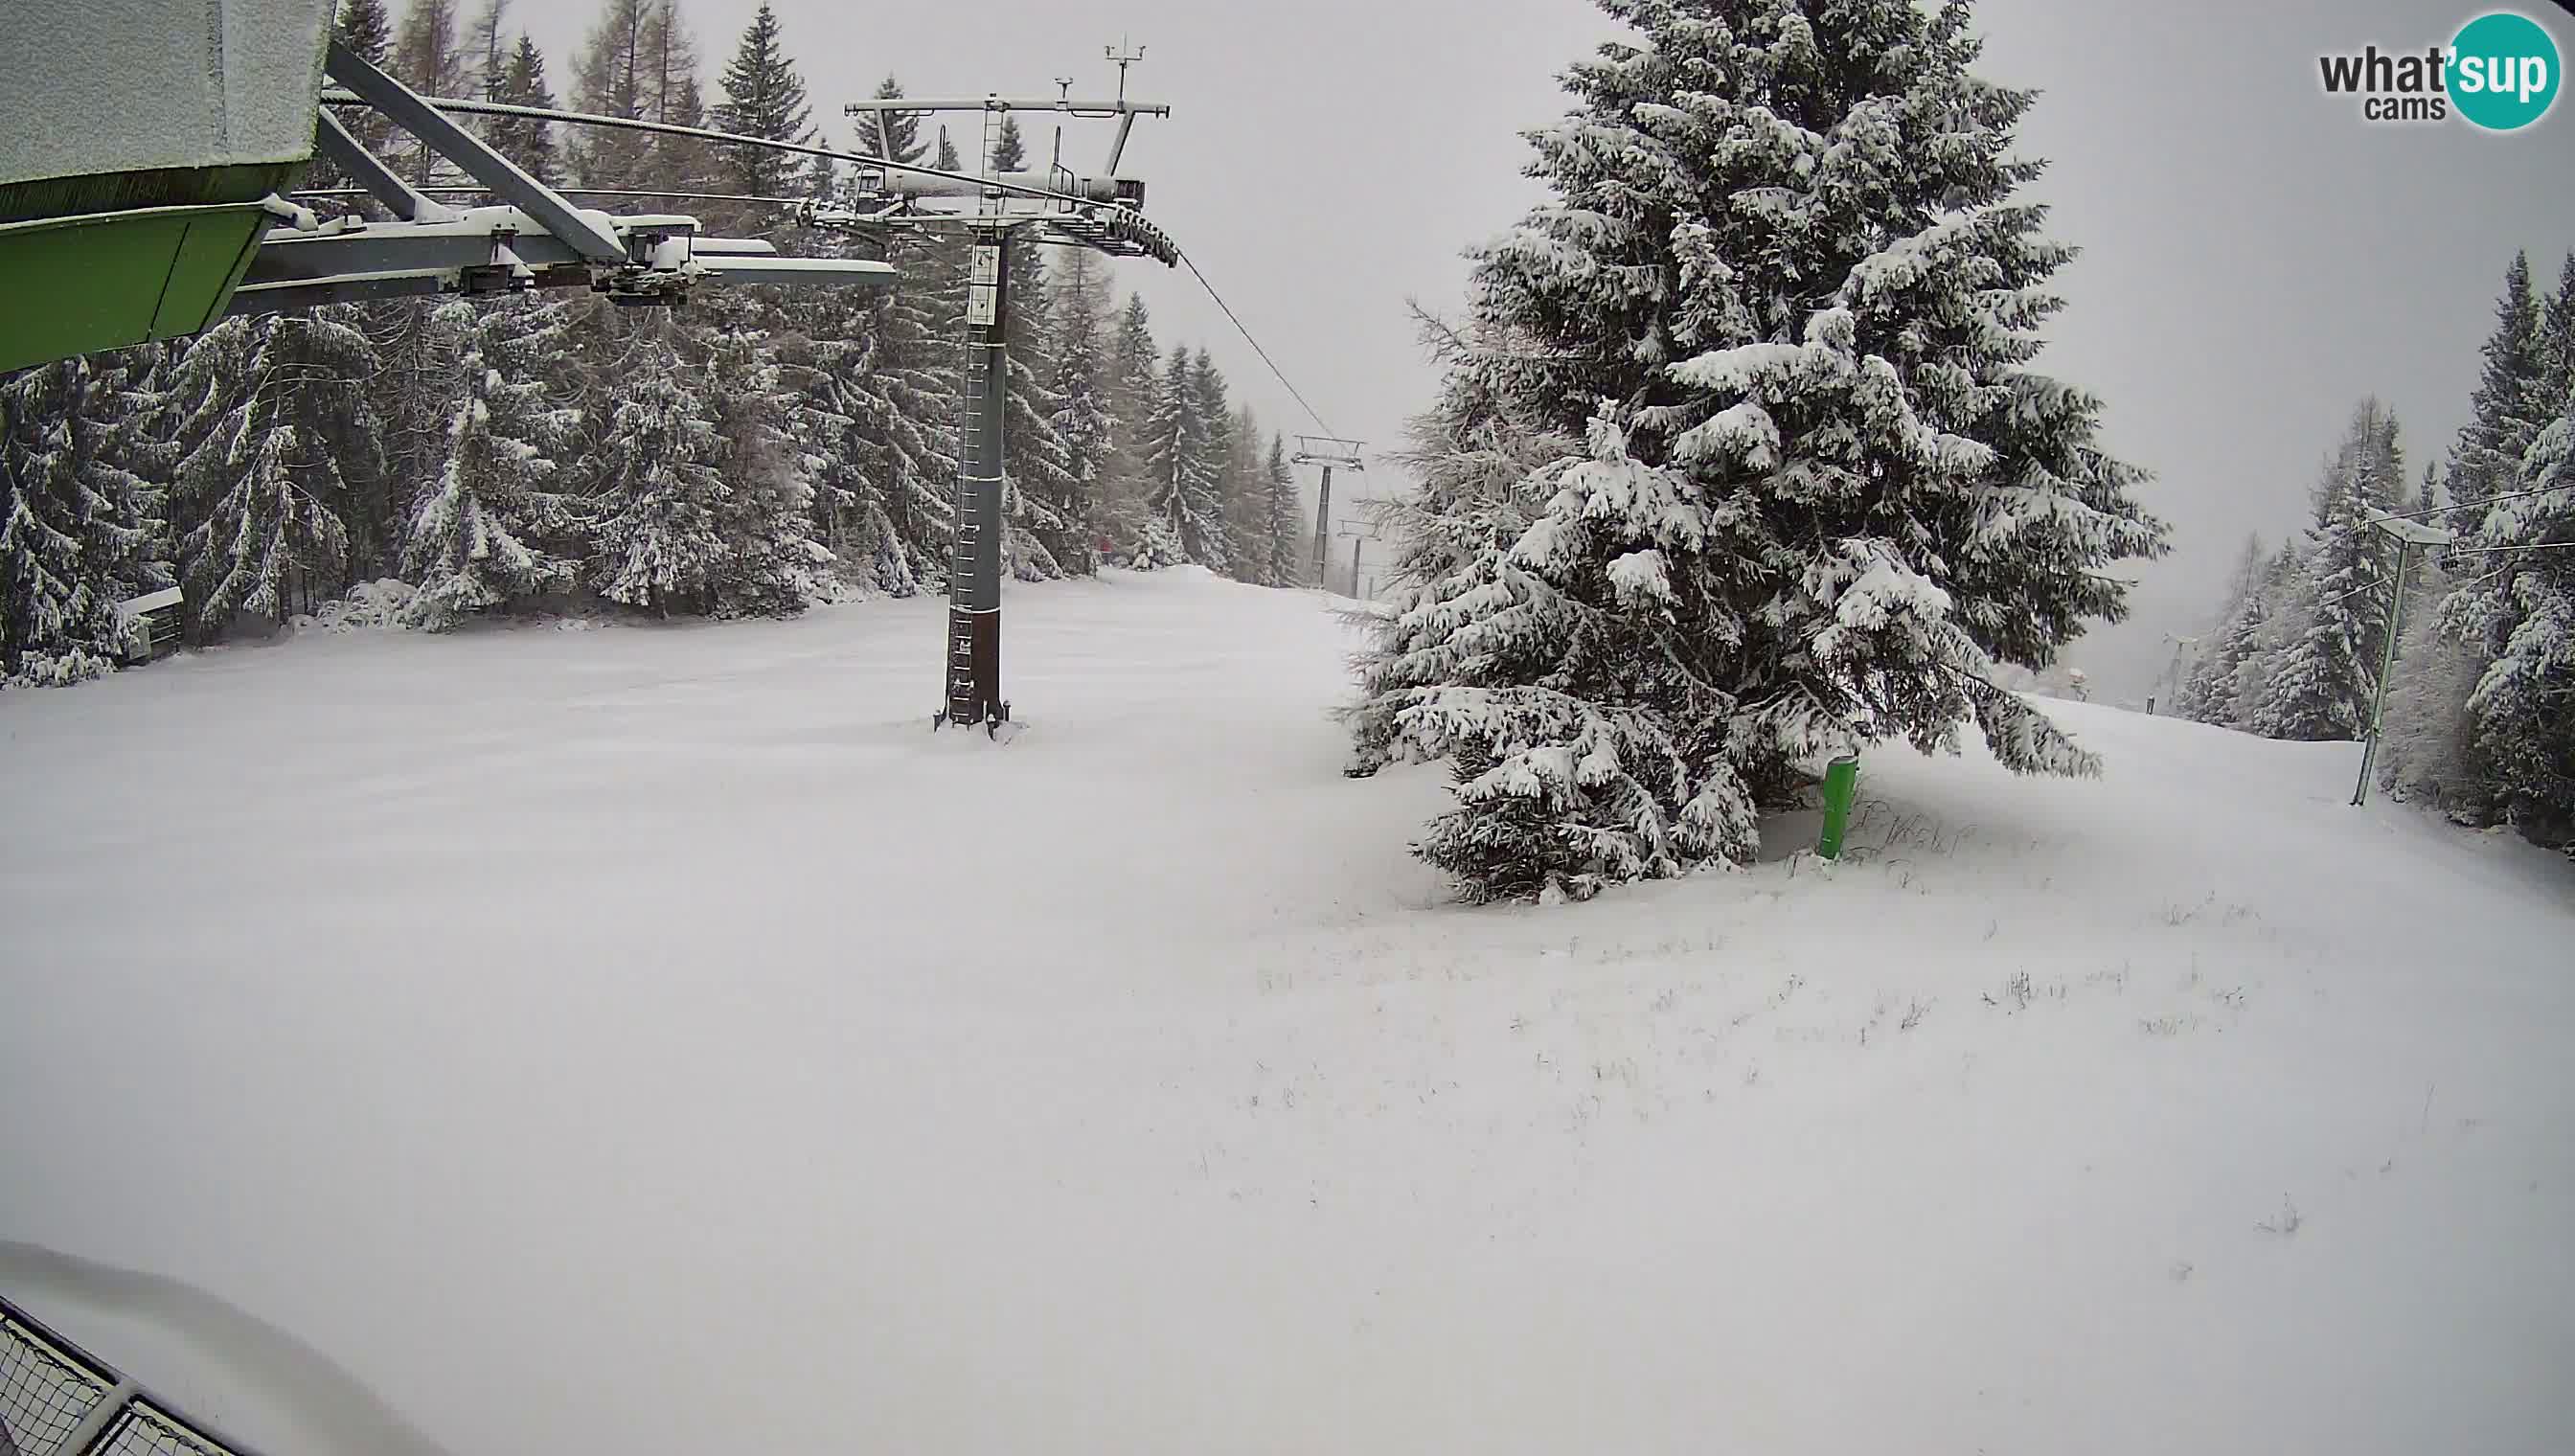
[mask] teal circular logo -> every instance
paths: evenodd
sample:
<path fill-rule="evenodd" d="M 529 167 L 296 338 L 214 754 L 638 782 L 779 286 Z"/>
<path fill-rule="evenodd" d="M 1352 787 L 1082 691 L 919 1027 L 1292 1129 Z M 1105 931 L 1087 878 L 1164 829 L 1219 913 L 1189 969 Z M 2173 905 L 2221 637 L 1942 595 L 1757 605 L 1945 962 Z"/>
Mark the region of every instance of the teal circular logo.
<path fill-rule="evenodd" d="M 2560 53 L 2554 40 L 2540 24 L 2520 14 L 2499 12 L 2478 17 L 2460 30 L 2452 42 L 2446 83 L 2450 101 L 2469 123 L 2490 131 L 2513 131 L 2534 123 L 2548 112 L 2561 86 Z"/>

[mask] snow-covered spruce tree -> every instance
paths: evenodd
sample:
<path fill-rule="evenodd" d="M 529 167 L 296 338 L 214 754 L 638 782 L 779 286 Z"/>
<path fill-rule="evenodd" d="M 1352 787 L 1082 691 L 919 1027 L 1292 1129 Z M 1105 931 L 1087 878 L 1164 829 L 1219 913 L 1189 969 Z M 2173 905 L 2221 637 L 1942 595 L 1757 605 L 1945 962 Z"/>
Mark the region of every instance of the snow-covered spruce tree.
<path fill-rule="evenodd" d="M 1245 403 L 1230 416 L 1226 437 L 1227 453 L 1222 478 L 1229 544 L 1229 558 L 1236 578 L 1248 584 L 1264 586 L 1280 585 L 1271 575 L 1272 545 L 1269 537 L 1271 516 L 1263 452 L 1263 432 L 1256 411 Z"/>
<path fill-rule="evenodd" d="M 1085 501 L 1072 471 L 1067 445 L 1054 424 L 1063 403 L 1054 389 L 1057 371 L 1048 319 L 1046 266 L 1040 248 L 1025 240 L 1012 249 L 1005 330 L 1009 366 L 1004 443 L 1009 486 L 1007 555 L 1009 568 L 1020 581 L 1048 580 L 1089 570 L 1090 557 L 1084 532 Z"/>
<path fill-rule="evenodd" d="M 2299 604 L 2303 622 L 2300 631 L 2263 668 L 2264 694 L 2252 720 L 2253 730 L 2267 737 L 2301 740 L 2351 740 L 2365 735 L 2385 649 L 2396 549 L 2387 536 L 2369 524 L 2370 515 L 2399 508 L 2405 479 L 2395 420 L 2376 400 L 2364 402 L 2313 494 L 2313 518 Z"/>
<path fill-rule="evenodd" d="M 1103 493 L 1113 466 L 1118 421 L 1109 402 L 1107 312 L 1109 298 L 1102 270 L 1086 250 L 1072 249 L 1061 259 L 1052 290 L 1053 393 L 1058 403 L 1052 422 L 1065 450 L 1065 471 L 1080 508 L 1074 516 L 1080 550 L 1059 555 L 1069 569 L 1088 574 L 1097 568 L 1104 531 Z"/>
<path fill-rule="evenodd" d="M 563 165 L 551 122 L 530 118 L 496 117 L 487 120 L 486 139 L 499 151 L 540 181 L 552 186 L 562 182 Z M 492 99 L 505 104 L 552 110 L 558 103 L 547 78 L 544 57 L 531 37 L 520 34 L 496 83 Z"/>
<path fill-rule="evenodd" d="M 2250 644 L 2231 630 L 2251 606 L 2261 587 L 2266 556 L 2258 533 L 2248 537 L 2228 580 L 2220 611 L 2203 632 L 2193 666 L 2172 701 L 2173 715 L 2204 723 L 2225 723 L 2222 712 L 2232 694 L 2227 689 L 2242 661 L 2240 654 Z M 2239 655 L 2229 657 L 2230 644 Z"/>
<path fill-rule="evenodd" d="M 710 611 L 729 555 L 717 524 L 728 489 L 719 471 L 726 447 L 701 398 L 680 381 L 680 365 L 667 320 L 648 319 L 636 330 L 604 401 L 605 431 L 594 466 L 597 488 L 588 581 L 603 598 L 661 613 Z"/>
<path fill-rule="evenodd" d="M 2523 457 L 2554 410 L 2547 391 L 2540 302 L 2534 293 L 2527 254 L 2517 254 L 2507 271 L 2503 293 L 2497 298 L 2497 324 L 2483 347 L 2484 369 L 2471 401 L 2472 415 L 2453 449 L 2447 487 L 2452 501 L 2460 508 L 2451 524 L 2464 535 L 2478 530 L 2485 500 L 2513 489 L 2521 476 Z"/>
<path fill-rule="evenodd" d="M 2469 702 L 2478 680 L 2480 659 L 2446 628 L 2441 606 L 2456 584 L 2438 565 L 2431 565 L 2411 594 L 2399 646 L 2399 671 L 2388 692 L 2385 735 L 2376 758 L 2380 785 L 2398 799 L 2441 809 L 2467 823 L 2480 820 L 2497 795 L 2476 751 L 2475 720 Z"/>
<path fill-rule="evenodd" d="M 1274 587 L 1291 588 L 1301 584 L 1303 575 L 1300 534 L 1303 516 L 1301 498 L 1288 455 L 1284 435 L 1273 434 L 1263 474 L 1264 508 L 1267 516 L 1266 535 L 1269 555 L 1266 566 L 1266 580 Z"/>
<path fill-rule="evenodd" d="M 1215 454 L 1195 361 L 1188 347 L 1175 345 L 1148 418 L 1145 466 L 1148 485 L 1146 538 L 1137 545 L 1139 568 L 1171 564 L 1166 555 L 1176 548 L 1182 560 L 1222 571 L 1226 562 L 1219 461 Z"/>
<path fill-rule="evenodd" d="M 2575 845 L 2575 381 L 2568 381 L 2559 412 L 2528 448 L 2514 498 L 2493 500 L 2466 554 L 2477 575 L 2445 603 L 2445 619 L 2486 664 L 2469 701 L 2485 768 L 2491 773 L 2506 817 L 2537 843 Z"/>
<path fill-rule="evenodd" d="M 131 470 L 137 403 L 129 377 L 149 365 L 152 350 L 65 359 L 0 378 L 0 678 L 28 672 L 31 662 L 78 656 L 111 662 L 124 648 L 125 629 L 114 608 L 119 600 L 170 585 L 160 493 Z"/>
<path fill-rule="evenodd" d="M 764 0 L 744 33 L 720 80 L 723 97 L 712 109 L 710 123 L 715 129 L 776 141 L 812 145 L 815 137 L 808 93 L 794 62 L 784 50 L 781 24 L 771 6 Z M 714 162 L 726 192 L 757 197 L 788 196 L 802 186 L 805 164 L 789 154 L 749 147 L 728 147 L 715 154 Z M 749 215 L 721 210 L 725 205 L 707 221 L 730 230 L 752 220 Z"/>
<path fill-rule="evenodd" d="M 1154 411 L 1161 395 L 1160 356 L 1143 296 L 1132 293 L 1118 319 L 1106 375 L 1108 407 L 1115 422 L 1111 451 L 1103 469 L 1098 510 L 1102 532 L 1112 541 L 1115 553 L 1132 555 L 1150 518 L 1146 502 L 1150 494 L 1148 462 Z"/>
<path fill-rule="evenodd" d="M 2019 771 L 2092 772 L 2098 762 L 1992 677 L 2002 662 L 2043 669 L 2087 621 L 2122 618 L 2126 588 L 2103 568 L 2163 550 L 2163 529 L 2131 499 L 2142 475 L 2097 449 L 2095 400 L 2027 369 L 2057 302 L 2044 287 L 2072 250 L 2039 237 L 2042 210 L 2011 200 L 2038 167 L 2009 156 L 2012 131 L 2033 97 L 1976 79 L 1966 7 L 1855 0 L 1811 18 L 1792 0 L 1602 0 L 1638 34 L 1567 71 L 1574 114 L 1530 137 L 1552 201 L 1474 255 L 1473 321 L 1510 347 L 1472 354 L 1462 367 L 1532 428 L 1585 433 L 1586 452 L 1534 478 L 1543 514 L 1514 536 L 1492 521 L 1466 564 L 1407 593 L 1384 634 L 1399 748 L 1455 763 L 1457 803 L 1416 846 L 1478 896 L 1567 893 L 1749 855 L 1758 805 L 1784 797 L 1816 755 L 1890 736 L 1944 748 L 1973 723 L 2002 762 Z"/>
<path fill-rule="evenodd" d="M 2542 304 L 2539 335 L 2543 385 L 2542 404 L 2547 403 L 2546 389 L 2561 381 L 2575 380 L 2575 252 L 2570 252 L 2562 263 L 2557 287 Z"/>
<path fill-rule="evenodd" d="M 180 578 L 198 635 L 219 636 L 240 613 L 271 617 L 280 623 L 346 587 L 351 545 L 341 512 L 349 476 L 381 470 L 373 445 L 380 432 L 366 385 L 374 366 L 372 347 L 341 307 L 302 314 L 228 320 L 190 342 L 173 374 L 170 396 L 183 412 L 170 431 L 183 450 L 175 465 L 172 495 Z"/>
<path fill-rule="evenodd" d="M 953 532 L 957 481 L 956 426 L 960 379 L 955 334 L 940 293 L 929 285 L 947 262 L 932 244 L 906 241 L 896 244 L 891 259 L 907 279 L 924 283 L 891 291 L 876 304 L 876 356 L 858 429 L 876 461 L 878 492 L 905 555 L 904 576 L 935 589 L 945 586 Z"/>
<path fill-rule="evenodd" d="M 709 393 L 705 408 L 719 437 L 725 489 L 717 501 L 714 524 L 725 553 L 713 583 L 712 610 L 720 616 L 791 616 L 805 611 L 821 593 L 835 563 L 833 553 L 813 539 L 813 490 L 790 430 L 797 399 L 786 383 L 786 373 L 757 329 L 734 327 L 713 336 L 705 377 Z"/>
<path fill-rule="evenodd" d="M 539 366 L 561 348 L 562 310 L 558 305 L 516 300 L 497 303 L 452 302 L 443 306 L 463 344 L 464 393 L 451 414 L 443 460 L 414 510 L 403 555 L 405 572 L 417 589 L 402 613 L 405 624 L 433 632 L 451 629 L 467 614 L 513 605 L 573 583 L 577 564 L 548 552 L 545 545 L 569 535 L 569 506 L 556 487 L 556 453 L 574 425 L 574 412 L 555 403 Z"/>
<path fill-rule="evenodd" d="M 1397 454 L 1415 489 L 1379 504 L 1372 519 L 1395 547 L 1395 559 L 1383 570 L 1380 598 L 1407 612 L 1438 601 L 1429 589 L 1458 580 L 1497 547 L 1517 543 L 1544 514 L 1548 484 L 1559 463 L 1579 447 L 1567 438 L 1526 428 L 1477 399 L 1469 374 L 1456 369 L 1455 334 L 1427 337 L 1435 361 L 1451 367 L 1439 400 L 1408 423 L 1408 447 Z M 1344 716 L 1352 731 L 1355 752 L 1345 772 L 1361 777 L 1407 753 L 1400 718 L 1416 702 L 1409 690 L 1421 672 L 1412 647 L 1419 633 L 1380 633 L 1356 664 L 1361 694 Z M 1519 664 L 1496 662 L 1493 683 L 1465 686 L 1507 688 L 1526 676 Z M 1456 675 L 1446 659 L 1434 664 L 1444 677 Z"/>

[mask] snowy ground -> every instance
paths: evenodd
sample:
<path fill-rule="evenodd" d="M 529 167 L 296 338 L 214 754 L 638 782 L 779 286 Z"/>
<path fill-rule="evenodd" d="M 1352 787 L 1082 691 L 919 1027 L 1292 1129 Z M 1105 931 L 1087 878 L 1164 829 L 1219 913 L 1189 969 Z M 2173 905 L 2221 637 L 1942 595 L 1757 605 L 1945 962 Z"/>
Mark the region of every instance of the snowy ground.
<path fill-rule="evenodd" d="M 1005 670 L 1030 733 L 1009 747 L 926 727 L 937 693 L 937 603 L 863 604 L 777 625 L 305 639 L 175 662 L 85 689 L 0 697 L 0 1287 L 274 1456 L 326 1451 L 577 1452 L 2562 1452 L 2575 1448 L 2575 881 L 2544 855 L 2347 799 L 2354 749 L 2277 744 L 2097 708 L 2053 707 L 2112 766 L 2101 783 L 2016 782 L 1984 760 L 1873 754 L 1854 858 L 1830 872 L 1785 859 L 1555 910 L 1453 908 L 1403 842 L 1441 795 L 1430 770 L 1348 782 L 1330 705 L 1349 642 L 1315 600 L 1171 573 L 1017 592 Z"/>

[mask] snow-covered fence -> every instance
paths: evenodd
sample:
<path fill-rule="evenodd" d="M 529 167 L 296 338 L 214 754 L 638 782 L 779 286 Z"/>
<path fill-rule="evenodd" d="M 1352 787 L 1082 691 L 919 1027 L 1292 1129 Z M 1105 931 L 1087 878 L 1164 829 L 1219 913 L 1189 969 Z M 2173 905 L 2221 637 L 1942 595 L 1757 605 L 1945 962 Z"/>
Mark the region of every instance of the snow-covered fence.
<path fill-rule="evenodd" d="M 8 1301 L 0 1297 L 0 1456 L 256 1456 L 194 1421 Z"/>

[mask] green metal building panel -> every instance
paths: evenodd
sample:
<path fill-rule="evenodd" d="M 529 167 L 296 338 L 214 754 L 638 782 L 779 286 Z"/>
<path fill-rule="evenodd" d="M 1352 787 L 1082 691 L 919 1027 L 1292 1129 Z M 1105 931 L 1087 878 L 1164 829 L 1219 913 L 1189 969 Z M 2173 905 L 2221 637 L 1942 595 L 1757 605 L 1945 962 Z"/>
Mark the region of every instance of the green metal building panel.
<path fill-rule="evenodd" d="M 0 227 L 0 270 L 13 284 L 0 292 L 0 371 L 79 354 L 198 332 L 220 318 L 272 217 L 257 205 L 160 209 Z"/>

